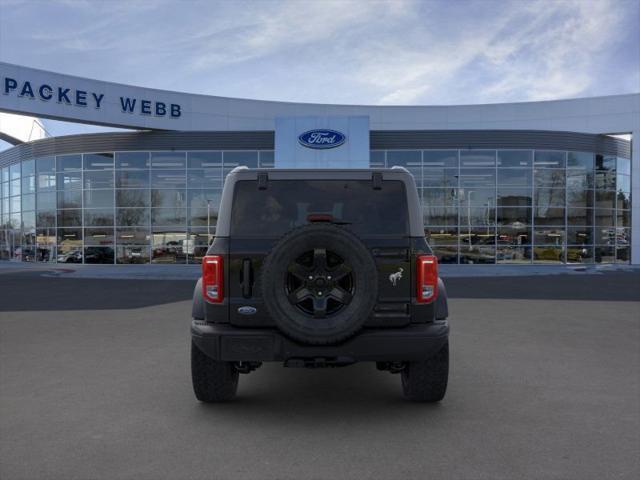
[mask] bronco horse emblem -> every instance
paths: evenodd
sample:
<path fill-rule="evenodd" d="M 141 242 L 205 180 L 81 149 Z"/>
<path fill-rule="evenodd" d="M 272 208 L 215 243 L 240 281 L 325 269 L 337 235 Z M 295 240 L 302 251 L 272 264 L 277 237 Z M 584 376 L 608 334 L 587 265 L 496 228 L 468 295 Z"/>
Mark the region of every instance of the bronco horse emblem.
<path fill-rule="evenodd" d="M 389 275 L 389 281 L 393 284 L 391 285 L 396 286 L 398 281 L 402 278 L 403 268 L 401 267 L 400 266 L 398 271 Z"/>

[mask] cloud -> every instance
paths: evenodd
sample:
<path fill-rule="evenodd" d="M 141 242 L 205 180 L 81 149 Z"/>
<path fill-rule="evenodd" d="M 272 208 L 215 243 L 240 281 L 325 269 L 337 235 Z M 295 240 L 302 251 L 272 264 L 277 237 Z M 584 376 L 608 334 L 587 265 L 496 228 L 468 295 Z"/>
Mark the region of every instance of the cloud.
<path fill-rule="evenodd" d="M 327 103 L 409 104 L 440 104 L 538 100 L 625 92 L 640 89 L 640 39 L 637 27 L 640 5 L 637 0 L 494 1 L 340 0 L 318 1 L 188 1 L 33 2 L 0 0 L 0 56 L 1 60 L 107 80 L 218 95 Z"/>
<path fill-rule="evenodd" d="M 213 24 L 209 33 L 200 33 L 193 41 L 198 42 L 205 42 L 198 55 L 193 60 L 193 67 L 198 70 L 242 62 L 275 54 L 285 51 L 294 51 L 303 45 L 313 45 L 317 47 L 301 53 L 307 56 L 306 60 L 315 62 L 327 53 L 327 43 L 333 42 L 350 31 L 374 22 L 382 12 L 392 16 L 402 15 L 408 3 L 404 0 L 389 0 L 367 1 L 334 0 L 319 2 L 309 2 L 291 1 L 280 3 L 268 2 L 252 4 L 251 15 L 242 14 L 238 17 L 233 27 L 221 31 Z"/>
<path fill-rule="evenodd" d="M 517 97 L 523 100 L 540 100 L 571 97 L 582 94 L 596 81 L 595 68 L 598 54 L 615 41 L 618 34 L 617 26 L 622 21 L 622 12 L 608 1 L 590 1 L 559 2 L 555 9 L 549 9 L 547 4 L 542 3 L 534 4 L 522 20 L 528 20 L 516 34 L 494 39 L 483 56 L 494 75 L 491 81 L 479 91 L 486 100 L 496 101 Z"/>
<path fill-rule="evenodd" d="M 469 103 L 538 100 L 578 96 L 587 92 L 598 79 L 595 74 L 595 65 L 599 54 L 613 43 L 618 35 L 623 12 L 608 1 L 566 1 L 560 2 L 513 3 L 498 13 L 490 26 L 480 22 L 481 28 L 471 20 L 456 24 L 450 40 L 444 39 L 436 43 L 430 42 L 428 25 L 421 34 L 423 41 L 416 42 L 408 48 L 406 44 L 393 42 L 382 48 L 390 62 L 363 62 L 360 67 L 363 81 L 372 87 L 387 90 L 380 95 L 379 104 L 395 103 L 412 104 L 417 102 L 442 103 L 459 99 Z M 376 53 L 365 47 L 359 53 L 359 58 L 373 58 Z"/>

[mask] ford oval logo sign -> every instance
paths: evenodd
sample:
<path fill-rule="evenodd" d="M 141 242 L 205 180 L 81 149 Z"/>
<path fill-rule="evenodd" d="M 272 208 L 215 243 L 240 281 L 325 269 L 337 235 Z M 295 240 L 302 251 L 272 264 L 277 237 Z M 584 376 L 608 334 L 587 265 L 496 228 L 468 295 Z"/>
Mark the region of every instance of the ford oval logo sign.
<path fill-rule="evenodd" d="M 300 144 L 308 148 L 317 149 L 328 149 L 337 147 L 345 143 L 346 137 L 343 133 L 329 129 L 315 129 L 302 133 L 298 138 Z"/>
<path fill-rule="evenodd" d="M 238 313 L 242 315 L 252 315 L 256 313 L 257 313 L 257 309 L 255 307 L 249 306 L 242 306 L 238 308 Z"/>

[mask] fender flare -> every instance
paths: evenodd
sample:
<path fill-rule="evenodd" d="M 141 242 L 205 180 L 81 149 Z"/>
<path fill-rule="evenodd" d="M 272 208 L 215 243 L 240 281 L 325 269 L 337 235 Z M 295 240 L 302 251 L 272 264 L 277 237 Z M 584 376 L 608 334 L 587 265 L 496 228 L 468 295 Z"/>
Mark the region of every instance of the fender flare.
<path fill-rule="evenodd" d="M 442 320 L 447 319 L 449 314 L 448 309 L 448 305 L 446 289 L 443 280 L 440 278 L 438 278 L 438 295 L 436 299 L 435 312 L 435 320 Z"/>
<path fill-rule="evenodd" d="M 198 320 L 205 320 L 205 308 L 204 299 L 202 293 L 202 278 L 199 278 L 194 289 L 193 299 L 192 306 L 192 318 Z"/>

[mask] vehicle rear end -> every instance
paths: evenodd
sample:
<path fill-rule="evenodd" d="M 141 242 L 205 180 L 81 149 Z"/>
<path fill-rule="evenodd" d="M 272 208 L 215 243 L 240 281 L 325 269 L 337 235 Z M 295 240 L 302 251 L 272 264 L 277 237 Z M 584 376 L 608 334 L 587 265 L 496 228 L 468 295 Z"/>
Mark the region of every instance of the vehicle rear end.
<path fill-rule="evenodd" d="M 379 170 L 259 170 L 238 169 L 228 176 L 223 193 L 215 239 L 203 261 L 200 299 L 195 298 L 192 331 L 195 345 L 213 360 L 233 363 L 240 372 L 253 370 L 263 361 L 281 361 L 287 366 L 339 366 L 361 361 L 375 361 L 380 368 L 399 373 L 409 361 L 423 361 L 442 348 L 447 339 L 448 325 L 439 312 L 437 262 L 424 238 L 419 200 L 412 176 L 403 169 Z"/>

